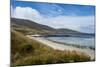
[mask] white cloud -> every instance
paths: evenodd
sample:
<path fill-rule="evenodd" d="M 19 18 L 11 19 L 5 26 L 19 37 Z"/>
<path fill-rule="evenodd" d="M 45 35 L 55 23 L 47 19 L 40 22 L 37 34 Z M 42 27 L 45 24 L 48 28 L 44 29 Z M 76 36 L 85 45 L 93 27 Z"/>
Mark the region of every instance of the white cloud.
<path fill-rule="evenodd" d="M 12 4 L 10 8 L 11 8 L 11 16 L 13 16 L 14 10 Z"/>
<path fill-rule="evenodd" d="M 11 9 L 12 13 L 11 11 L 12 17 L 26 19 L 28 19 L 36 22 L 42 24 L 50 26 L 56 28 L 67 28 L 79 31 L 86 32 L 94 32 L 94 19 L 95 21 L 94 16 L 60 16 L 48 18 L 42 17 L 42 15 L 40 15 L 40 13 L 36 10 L 29 7 L 16 7 L 15 9 Z"/>
<path fill-rule="evenodd" d="M 95 32 L 93 31 L 94 27 L 94 16 L 58 16 L 58 17 L 46 19 L 45 20 L 44 24 L 49 25 L 55 28 L 67 28 L 80 31 L 85 32 Z M 87 28 L 92 29 L 92 31 L 87 29 L 88 30 L 84 29 L 86 26 Z M 48 22 L 48 24 L 45 23 Z M 89 26 L 89 27 L 88 28 L 88 26 Z"/>
<path fill-rule="evenodd" d="M 38 22 L 42 20 L 39 20 L 40 18 L 43 18 L 40 16 L 40 13 L 37 10 L 33 9 L 31 7 L 16 7 L 15 9 L 11 9 L 12 12 L 11 13 L 12 15 L 11 16 L 15 18 L 28 19 L 30 20 L 38 21 Z M 12 10 L 13 10 L 13 11 Z M 12 13 L 13 13 L 13 14 Z"/>

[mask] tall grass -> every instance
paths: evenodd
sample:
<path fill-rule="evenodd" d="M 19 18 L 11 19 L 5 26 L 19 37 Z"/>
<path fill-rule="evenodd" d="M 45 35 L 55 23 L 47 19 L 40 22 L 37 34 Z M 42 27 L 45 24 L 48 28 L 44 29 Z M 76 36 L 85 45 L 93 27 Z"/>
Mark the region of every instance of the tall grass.
<path fill-rule="evenodd" d="M 79 52 L 75 51 L 65 51 L 55 50 L 47 46 L 45 46 L 45 45 L 34 40 L 32 40 L 28 38 L 19 32 L 13 30 L 12 32 L 11 30 L 11 61 L 12 65 L 30 65 L 34 64 L 32 65 L 41 64 L 49 64 L 54 63 L 52 64 L 59 63 L 66 63 L 75 62 L 79 62 L 90 61 L 90 57 L 89 56 Z"/>

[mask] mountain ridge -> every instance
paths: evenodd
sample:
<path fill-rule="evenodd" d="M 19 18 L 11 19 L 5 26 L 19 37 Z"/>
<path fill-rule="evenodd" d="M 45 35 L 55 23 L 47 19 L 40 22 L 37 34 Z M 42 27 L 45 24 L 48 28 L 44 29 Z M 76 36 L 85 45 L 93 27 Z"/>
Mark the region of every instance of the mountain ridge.
<path fill-rule="evenodd" d="M 87 34 L 89 33 L 85 33 L 73 30 L 69 29 L 65 28 L 67 29 L 64 28 L 56 29 L 49 26 L 44 25 L 37 23 L 36 22 L 24 19 L 12 18 L 11 19 L 11 28 L 12 26 L 15 30 L 15 28 L 19 28 L 22 29 L 23 27 L 24 30 L 29 28 L 30 29 L 35 30 L 33 33 L 35 33 L 35 31 L 37 32 L 37 31 L 41 34 L 60 34 L 73 35 L 80 35 Z"/>

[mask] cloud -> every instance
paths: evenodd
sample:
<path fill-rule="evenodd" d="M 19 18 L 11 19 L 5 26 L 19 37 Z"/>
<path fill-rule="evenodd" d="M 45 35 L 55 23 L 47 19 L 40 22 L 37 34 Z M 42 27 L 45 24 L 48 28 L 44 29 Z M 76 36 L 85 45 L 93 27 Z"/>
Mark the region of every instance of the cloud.
<path fill-rule="evenodd" d="M 79 31 L 84 32 L 90 33 L 94 33 L 94 19 L 95 21 L 94 16 L 65 16 L 61 15 L 54 17 L 47 18 L 42 16 L 37 10 L 30 7 L 22 7 L 18 6 L 18 8 L 17 6 L 14 10 L 11 6 L 11 9 L 12 13 L 11 11 L 12 17 L 16 18 L 27 19 L 34 21 L 38 23 L 50 26 L 54 28 L 67 28 Z"/>
<path fill-rule="evenodd" d="M 15 9 L 13 8 L 11 8 L 11 13 L 12 15 L 11 16 L 15 18 L 28 19 L 34 21 L 32 20 L 37 21 L 39 22 L 39 19 L 43 17 L 40 16 L 40 14 L 37 10 L 33 9 L 30 7 L 21 7 L 20 6 L 16 7 Z M 41 21 L 41 20 L 40 19 L 40 21 Z"/>
<path fill-rule="evenodd" d="M 93 33 L 94 31 L 94 16 L 60 16 L 53 18 L 45 19 L 44 24 L 49 25 L 52 27 L 57 28 L 67 28 L 79 31 L 84 32 L 88 32 L 86 33 L 90 32 Z M 45 23 L 48 22 L 48 24 Z M 87 28 L 87 29 L 86 30 L 86 28 Z"/>
<path fill-rule="evenodd" d="M 13 16 L 14 10 L 12 4 L 10 8 L 11 8 L 11 18 Z"/>

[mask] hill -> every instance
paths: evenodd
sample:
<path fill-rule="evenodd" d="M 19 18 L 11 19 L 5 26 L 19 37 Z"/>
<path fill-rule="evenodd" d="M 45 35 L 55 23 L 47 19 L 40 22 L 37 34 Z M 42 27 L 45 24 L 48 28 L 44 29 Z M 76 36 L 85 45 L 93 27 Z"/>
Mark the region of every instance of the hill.
<path fill-rule="evenodd" d="M 33 65 L 40 64 L 49 64 L 54 63 L 52 64 L 57 63 L 64 63 L 69 62 L 67 63 L 72 62 L 80 62 L 89 61 L 91 60 L 89 56 L 82 54 L 84 53 L 79 53 L 78 51 L 78 53 L 75 51 L 65 51 L 55 50 L 47 46 L 32 39 L 32 40 L 26 37 L 26 36 L 19 32 L 14 30 L 11 30 L 11 62 L 12 66 L 16 66 L 17 64 L 17 66 L 24 65 L 30 65 L 35 64 Z"/>
<path fill-rule="evenodd" d="M 50 27 L 45 25 L 39 24 L 33 21 L 22 19 L 13 18 L 12 17 L 11 22 L 20 26 L 26 27 L 39 30 L 44 30 L 42 29 L 47 30 L 54 30 L 54 29 Z"/>
<path fill-rule="evenodd" d="M 45 25 L 39 24 L 33 21 L 22 19 L 11 18 L 11 27 L 14 27 L 12 28 L 18 31 L 26 33 L 26 32 L 34 34 L 34 33 L 43 34 L 67 34 L 65 35 L 70 34 L 78 34 L 76 35 L 81 34 L 83 33 L 69 29 L 55 29 L 51 27 Z"/>

